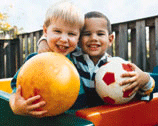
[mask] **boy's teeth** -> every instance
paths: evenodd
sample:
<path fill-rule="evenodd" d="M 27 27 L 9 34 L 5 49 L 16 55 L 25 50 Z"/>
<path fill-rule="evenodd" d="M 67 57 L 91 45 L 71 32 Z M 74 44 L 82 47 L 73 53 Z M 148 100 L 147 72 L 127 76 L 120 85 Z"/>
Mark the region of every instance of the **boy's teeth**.
<path fill-rule="evenodd" d="M 90 45 L 91 48 L 96 48 L 98 46 L 96 45 Z"/>
<path fill-rule="evenodd" d="M 67 48 L 63 46 L 59 46 L 60 49 L 65 49 Z"/>

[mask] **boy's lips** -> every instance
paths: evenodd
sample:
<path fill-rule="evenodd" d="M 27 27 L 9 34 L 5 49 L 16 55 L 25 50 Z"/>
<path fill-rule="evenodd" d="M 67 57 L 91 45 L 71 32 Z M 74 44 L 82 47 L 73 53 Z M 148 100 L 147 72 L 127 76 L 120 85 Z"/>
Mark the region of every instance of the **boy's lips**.
<path fill-rule="evenodd" d="M 59 51 L 62 52 L 66 52 L 69 47 L 67 46 L 60 45 L 56 45 Z"/>
<path fill-rule="evenodd" d="M 95 51 L 101 46 L 98 44 L 90 44 L 89 46 L 88 44 L 88 48 L 93 51 Z"/>

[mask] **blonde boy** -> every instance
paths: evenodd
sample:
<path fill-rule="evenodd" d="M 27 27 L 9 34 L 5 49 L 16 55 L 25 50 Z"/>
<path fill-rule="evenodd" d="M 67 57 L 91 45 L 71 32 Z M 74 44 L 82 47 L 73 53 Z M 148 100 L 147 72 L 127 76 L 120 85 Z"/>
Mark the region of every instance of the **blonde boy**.
<path fill-rule="evenodd" d="M 67 2 L 63 2 L 63 3 L 58 2 L 49 8 L 46 14 L 46 15 L 43 27 L 43 32 L 45 36 L 46 38 L 47 36 L 47 41 L 50 48 L 50 51 L 57 52 L 66 56 L 69 58 L 69 53 L 73 51 L 76 47 L 79 40 L 80 32 L 84 23 L 84 15 L 80 12 L 78 8 L 72 4 Z M 22 115 L 28 115 L 36 117 L 42 117 L 45 113 L 46 115 L 47 111 L 37 111 L 35 110 L 47 104 L 43 101 L 33 104 L 33 102 L 41 98 L 40 97 L 39 95 L 32 97 L 26 100 L 21 96 L 21 87 L 18 87 L 16 91 L 16 80 L 18 73 L 18 71 L 13 78 L 11 84 L 13 91 L 13 93 L 10 99 L 10 105 L 12 110 L 15 114 Z M 38 53 L 34 53 L 30 55 L 25 59 L 27 60 L 37 54 Z"/>

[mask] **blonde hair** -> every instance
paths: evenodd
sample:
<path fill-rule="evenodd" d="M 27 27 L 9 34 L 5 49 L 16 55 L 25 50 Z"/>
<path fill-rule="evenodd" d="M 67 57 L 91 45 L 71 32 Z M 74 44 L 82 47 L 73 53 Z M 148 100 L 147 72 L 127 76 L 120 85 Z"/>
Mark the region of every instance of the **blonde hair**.
<path fill-rule="evenodd" d="M 55 4 L 50 7 L 47 11 L 45 17 L 44 25 L 47 27 L 53 22 L 51 21 L 55 21 L 59 18 L 62 19 L 65 23 L 70 24 L 74 26 L 75 25 L 79 25 L 80 29 L 81 30 L 84 24 L 84 14 L 82 14 L 80 10 L 74 5 L 72 3 L 66 2 L 59 2 Z"/>

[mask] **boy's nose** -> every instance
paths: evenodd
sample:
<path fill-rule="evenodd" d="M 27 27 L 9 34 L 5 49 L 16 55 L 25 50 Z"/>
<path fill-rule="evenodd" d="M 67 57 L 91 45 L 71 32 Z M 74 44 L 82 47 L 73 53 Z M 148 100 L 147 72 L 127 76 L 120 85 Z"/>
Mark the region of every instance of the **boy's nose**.
<path fill-rule="evenodd" d="M 97 41 L 97 35 L 96 34 L 92 34 L 90 38 L 91 38 L 92 41 Z"/>
<path fill-rule="evenodd" d="M 68 36 L 66 35 L 61 35 L 60 40 L 63 42 L 67 42 L 68 40 Z"/>

